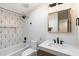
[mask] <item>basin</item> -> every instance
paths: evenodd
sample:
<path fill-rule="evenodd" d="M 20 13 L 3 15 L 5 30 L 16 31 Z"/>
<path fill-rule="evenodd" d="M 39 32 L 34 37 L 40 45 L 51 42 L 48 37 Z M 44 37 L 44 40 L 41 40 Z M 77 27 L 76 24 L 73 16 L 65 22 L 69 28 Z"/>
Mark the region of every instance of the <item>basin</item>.
<path fill-rule="evenodd" d="M 59 45 L 61 44 L 55 44 L 50 42 L 48 45 L 50 47 L 62 49 L 67 47 L 67 45 L 65 44 Z"/>

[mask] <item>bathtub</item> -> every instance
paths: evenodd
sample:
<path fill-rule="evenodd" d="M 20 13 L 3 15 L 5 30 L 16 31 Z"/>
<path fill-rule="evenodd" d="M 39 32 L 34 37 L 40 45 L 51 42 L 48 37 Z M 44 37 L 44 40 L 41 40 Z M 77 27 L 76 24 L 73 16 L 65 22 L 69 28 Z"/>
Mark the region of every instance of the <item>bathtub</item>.
<path fill-rule="evenodd" d="M 19 43 L 19 44 L 9 47 L 2 49 L 0 49 L 0 56 L 21 56 L 23 51 L 27 49 L 28 47 L 29 49 L 29 45 L 26 45 L 26 47 L 23 43 Z"/>

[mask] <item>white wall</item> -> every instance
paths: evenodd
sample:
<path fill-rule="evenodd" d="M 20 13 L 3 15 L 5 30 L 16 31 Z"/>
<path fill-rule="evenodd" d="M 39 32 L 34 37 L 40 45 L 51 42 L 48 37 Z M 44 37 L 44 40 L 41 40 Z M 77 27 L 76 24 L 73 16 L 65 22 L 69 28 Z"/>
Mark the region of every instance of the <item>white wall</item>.
<path fill-rule="evenodd" d="M 75 26 L 76 22 L 77 21 L 75 21 L 78 14 L 79 17 L 79 7 L 78 9 L 79 5 L 79 4 L 70 4 L 72 9 L 71 11 L 72 23 L 72 32 L 70 33 L 52 33 L 48 32 L 48 4 L 42 4 L 41 6 L 37 8 L 32 12 L 29 14 L 29 17 L 26 22 L 24 28 L 24 35 L 27 36 L 27 40 L 30 45 L 30 40 L 36 40 L 40 40 L 41 37 L 41 41 L 47 40 L 54 39 L 55 38 L 56 39 L 58 35 L 60 39 L 64 40 L 64 43 L 72 44 L 76 44 L 77 43 L 77 39 L 76 32 L 77 34 L 76 28 L 76 24 Z M 31 22 L 32 22 L 32 24 L 28 24 Z M 41 42 L 39 41 L 37 41 L 39 42 Z"/>

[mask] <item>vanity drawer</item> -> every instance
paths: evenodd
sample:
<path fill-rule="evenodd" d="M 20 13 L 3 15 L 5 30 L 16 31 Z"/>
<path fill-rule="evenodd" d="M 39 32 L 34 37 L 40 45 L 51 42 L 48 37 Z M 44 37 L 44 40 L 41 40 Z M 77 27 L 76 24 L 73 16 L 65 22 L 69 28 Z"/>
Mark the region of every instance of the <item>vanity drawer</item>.
<path fill-rule="evenodd" d="M 37 52 L 37 56 L 56 56 L 45 51 L 39 50 Z"/>

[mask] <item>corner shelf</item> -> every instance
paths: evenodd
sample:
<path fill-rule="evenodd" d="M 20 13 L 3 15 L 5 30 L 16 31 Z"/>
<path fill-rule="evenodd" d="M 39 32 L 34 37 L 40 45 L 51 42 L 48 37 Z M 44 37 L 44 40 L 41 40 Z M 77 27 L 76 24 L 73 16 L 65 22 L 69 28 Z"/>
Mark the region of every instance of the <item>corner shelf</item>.
<path fill-rule="evenodd" d="M 15 28 L 17 27 L 12 27 L 0 26 L 0 28 Z"/>

